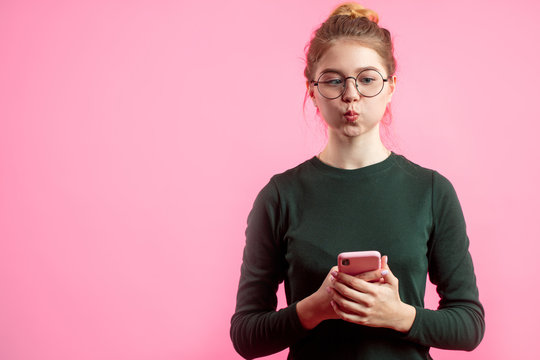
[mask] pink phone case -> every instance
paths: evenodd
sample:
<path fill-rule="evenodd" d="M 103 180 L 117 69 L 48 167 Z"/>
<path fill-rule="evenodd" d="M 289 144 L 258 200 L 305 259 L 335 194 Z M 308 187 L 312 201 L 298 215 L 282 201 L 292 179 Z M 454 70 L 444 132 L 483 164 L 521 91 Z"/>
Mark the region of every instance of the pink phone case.
<path fill-rule="evenodd" d="M 356 275 L 364 272 L 376 270 L 381 267 L 381 254 L 377 251 L 358 251 L 354 252 L 346 252 L 338 254 L 338 265 L 339 271 L 351 275 Z"/>

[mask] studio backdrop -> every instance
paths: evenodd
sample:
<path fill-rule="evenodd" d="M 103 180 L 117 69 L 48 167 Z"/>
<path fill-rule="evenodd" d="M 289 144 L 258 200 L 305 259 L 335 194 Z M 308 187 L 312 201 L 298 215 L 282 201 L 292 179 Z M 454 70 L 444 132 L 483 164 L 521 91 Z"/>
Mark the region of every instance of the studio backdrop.
<path fill-rule="evenodd" d="M 0 2 L 0 358 L 7 360 L 111 360 L 238 359 L 229 338 L 229 321 L 234 311 L 247 215 L 259 190 L 275 175 L 321 152 L 325 132 L 309 101 L 305 107 L 304 48 L 314 30 L 339 2 L 324 0 L 273 1 L 55 0 L 4 0 Z M 436 359 L 537 359 L 539 244 L 539 113 L 537 68 L 539 63 L 540 7 L 535 1 L 385 1 L 365 0 L 362 4 L 379 12 L 380 24 L 392 32 L 398 66 L 391 132 L 393 150 L 420 165 L 437 170 L 453 182 L 464 210 L 480 295 L 486 311 L 486 334 L 482 343 L 473 353 L 431 350 Z M 425 306 L 437 308 L 437 296 L 429 286 Z M 286 351 L 269 358 L 286 359 Z M 280 306 L 286 306 L 280 293 Z"/>

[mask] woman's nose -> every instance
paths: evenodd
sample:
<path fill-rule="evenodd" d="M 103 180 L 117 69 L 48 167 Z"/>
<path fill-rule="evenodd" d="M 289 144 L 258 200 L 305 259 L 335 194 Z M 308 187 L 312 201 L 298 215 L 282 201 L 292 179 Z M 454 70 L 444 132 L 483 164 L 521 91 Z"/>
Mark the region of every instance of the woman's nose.
<path fill-rule="evenodd" d="M 360 95 L 356 87 L 356 79 L 352 77 L 351 77 L 344 79 L 345 83 L 344 84 L 345 88 L 342 97 L 344 101 L 348 102 L 352 101 L 357 100 L 359 99 Z"/>

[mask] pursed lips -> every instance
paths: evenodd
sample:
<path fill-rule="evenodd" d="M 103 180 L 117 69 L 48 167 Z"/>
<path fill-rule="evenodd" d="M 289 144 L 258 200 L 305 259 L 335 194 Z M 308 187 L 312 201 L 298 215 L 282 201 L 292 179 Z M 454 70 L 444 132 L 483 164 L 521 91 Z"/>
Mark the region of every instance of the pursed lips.
<path fill-rule="evenodd" d="M 348 122 L 353 122 L 357 120 L 358 114 L 352 110 L 348 110 L 344 115 L 344 116 Z"/>

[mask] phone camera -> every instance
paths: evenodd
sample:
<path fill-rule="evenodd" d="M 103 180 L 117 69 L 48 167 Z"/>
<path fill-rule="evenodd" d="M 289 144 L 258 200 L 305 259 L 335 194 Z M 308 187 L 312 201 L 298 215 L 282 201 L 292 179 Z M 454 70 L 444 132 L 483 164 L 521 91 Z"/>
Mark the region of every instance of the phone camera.
<path fill-rule="evenodd" d="M 342 265 L 347 266 L 351 263 L 350 262 L 349 259 L 343 259 L 342 261 Z"/>

